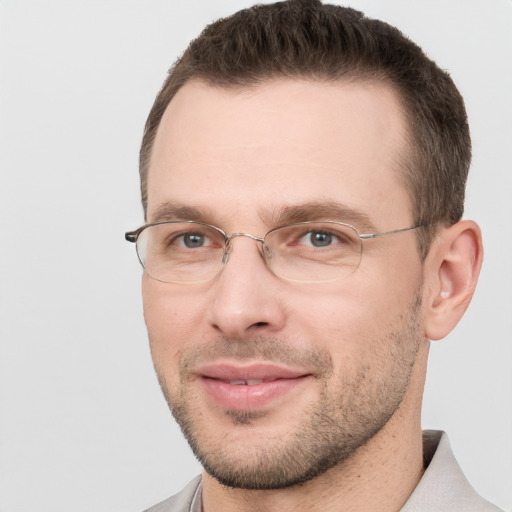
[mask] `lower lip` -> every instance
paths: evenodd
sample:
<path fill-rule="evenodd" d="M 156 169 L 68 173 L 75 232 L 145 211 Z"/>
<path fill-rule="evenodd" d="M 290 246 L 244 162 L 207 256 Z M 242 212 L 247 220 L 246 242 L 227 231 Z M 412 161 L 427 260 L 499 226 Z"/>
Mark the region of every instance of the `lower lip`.
<path fill-rule="evenodd" d="M 269 405 L 273 402 L 293 391 L 311 377 L 309 376 L 304 376 L 300 377 L 287 379 L 278 379 L 274 381 L 251 385 L 233 385 L 219 380 L 203 377 L 202 381 L 210 398 L 218 405 L 224 409 L 229 410 L 248 411 L 257 410 Z"/>

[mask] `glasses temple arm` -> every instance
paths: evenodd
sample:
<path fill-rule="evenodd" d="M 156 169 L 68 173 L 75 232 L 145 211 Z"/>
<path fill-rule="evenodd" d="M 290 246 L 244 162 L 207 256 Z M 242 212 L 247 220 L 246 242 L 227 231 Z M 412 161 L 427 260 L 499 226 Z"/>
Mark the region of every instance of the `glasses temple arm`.
<path fill-rule="evenodd" d="M 138 230 L 134 231 L 125 233 L 125 240 L 129 242 L 136 243 L 137 240 Z"/>
<path fill-rule="evenodd" d="M 387 235 L 413 230 L 426 226 L 426 224 L 423 224 L 415 226 L 384 232 L 376 233 L 359 234 L 359 238 L 362 239 L 371 239 Z"/>

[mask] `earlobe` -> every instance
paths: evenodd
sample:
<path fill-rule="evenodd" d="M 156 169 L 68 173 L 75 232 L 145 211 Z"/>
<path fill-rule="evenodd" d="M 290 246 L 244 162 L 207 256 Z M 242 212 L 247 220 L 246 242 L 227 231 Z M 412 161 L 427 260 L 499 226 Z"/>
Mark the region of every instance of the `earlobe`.
<path fill-rule="evenodd" d="M 429 253 L 425 266 L 427 272 L 428 286 L 424 299 L 425 313 L 425 335 L 432 340 L 437 340 L 443 338 L 455 327 L 468 307 L 474 292 L 478 278 L 483 258 L 483 249 L 480 229 L 477 224 L 472 221 L 461 221 L 443 230 L 437 236 Z"/>

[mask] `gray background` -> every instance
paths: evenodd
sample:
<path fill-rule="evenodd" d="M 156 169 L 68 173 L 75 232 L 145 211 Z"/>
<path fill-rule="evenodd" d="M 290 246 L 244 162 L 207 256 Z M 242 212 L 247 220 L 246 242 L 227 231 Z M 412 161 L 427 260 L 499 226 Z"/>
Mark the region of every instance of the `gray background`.
<path fill-rule="evenodd" d="M 137 180 L 137 155 L 143 123 L 168 67 L 205 24 L 250 3 L 245 1 L 7 0 L 0 1 L 0 240 L 0 508 L 1 512 L 138 511 L 178 491 L 199 469 L 166 408 L 153 374 L 141 312 L 140 273 L 133 247 L 123 241 L 123 232 L 142 223 Z M 448 339 L 433 344 L 424 409 L 424 427 L 448 430 L 457 456 L 468 477 L 480 493 L 509 511 L 512 507 L 512 228 L 512 152 L 512 1 L 506 0 L 471 1 L 465 0 L 354 0 L 350 5 L 397 25 L 453 76 L 466 99 L 474 141 L 474 161 L 469 185 L 466 217 L 475 219 L 483 226 L 486 254 L 480 285 L 466 317 Z"/>

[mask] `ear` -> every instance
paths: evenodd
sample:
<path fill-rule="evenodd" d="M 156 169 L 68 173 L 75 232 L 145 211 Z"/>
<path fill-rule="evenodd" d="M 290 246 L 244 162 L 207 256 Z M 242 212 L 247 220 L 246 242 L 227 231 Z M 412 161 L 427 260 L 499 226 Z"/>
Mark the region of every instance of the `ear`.
<path fill-rule="evenodd" d="M 481 233 L 480 229 L 476 223 L 464 220 L 444 229 L 436 236 L 425 262 L 425 273 L 424 319 L 425 334 L 428 339 L 437 340 L 445 337 L 457 324 L 466 310 L 472 298 L 478 278 L 483 258 L 483 251 Z"/>

